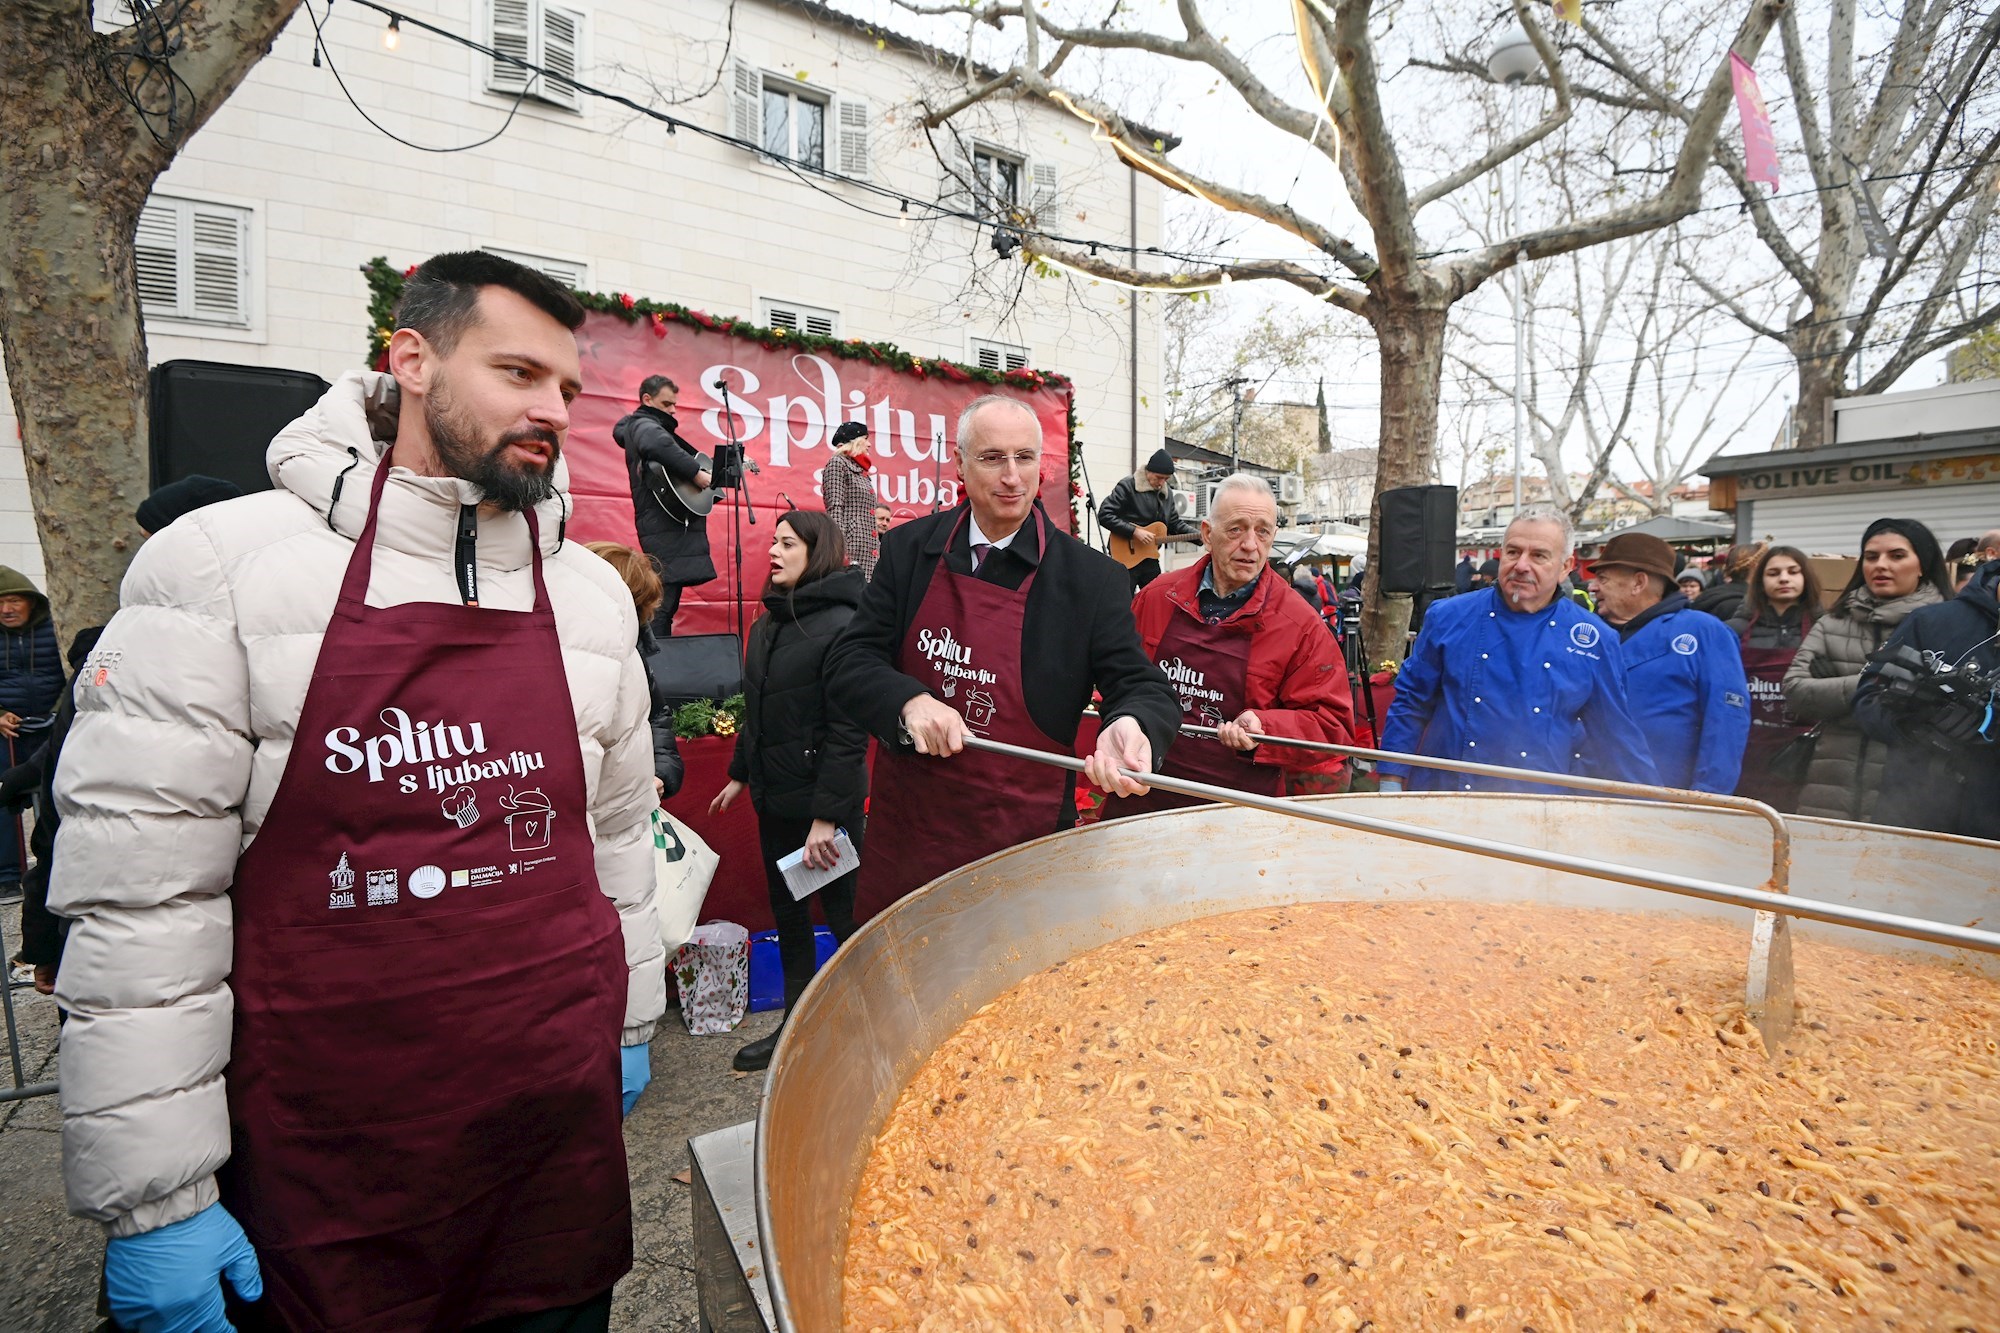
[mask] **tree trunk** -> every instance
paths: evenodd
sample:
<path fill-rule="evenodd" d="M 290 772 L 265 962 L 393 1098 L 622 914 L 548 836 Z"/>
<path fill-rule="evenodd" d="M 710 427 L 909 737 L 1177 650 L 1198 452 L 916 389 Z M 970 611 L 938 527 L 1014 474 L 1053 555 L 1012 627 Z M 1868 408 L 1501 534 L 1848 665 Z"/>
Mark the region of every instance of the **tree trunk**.
<path fill-rule="evenodd" d="M 1380 661 L 1402 661 L 1413 604 L 1408 594 L 1381 594 L 1381 492 L 1394 488 L 1428 484 L 1432 480 L 1442 368 L 1449 306 L 1384 301 L 1371 305 L 1370 318 L 1377 335 L 1381 380 L 1381 415 L 1375 493 L 1371 502 L 1367 573 L 1365 579 L 1362 630 L 1371 668 Z"/>
<path fill-rule="evenodd" d="M 140 537 L 132 512 L 147 492 L 146 411 L 147 357 L 135 283 L 133 230 L 154 176 L 133 181 L 101 146 L 130 133 L 123 124 L 107 125 L 102 80 L 71 52 L 15 50 L 7 55 L 43 67 L 32 96 L 12 73 L 0 102 L 0 173 L 10 184 L 0 198 L 0 336 L 54 612 L 65 641 L 79 629 L 106 622 L 117 606 L 119 582 Z"/>
<path fill-rule="evenodd" d="M 300 0 L 206 0 L 148 17 L 145 24 L 101 37 L 93 31 L 91 6 L 74 0 L 5 0 L 0 5 L 0 257 L 0 335 L 56 621 L 65 638 L 108 619 L 117 607 L 119 583 L 139 537 L 132 510 L 147 493 L 147 357 L 133 252 L 135 222 L 159 175 L 269 49 Z M 121 59 L 143 115 L 106 72 Z M 151 50 L 157 65 L 147 69 L 132 51 Z"/>
<path fill-rule="evenodd" d="M 1796 363 L 1797 402 L 1795 410 L 1795 448 L 1814 448 L 1833 443 L 1832 403 L 1844 394 L 1843 386 L 1848 358 L 1838 353 L 1848 335 L 1843 322 L 1820 320 L 1796 329 L 1787 343 Z"/>

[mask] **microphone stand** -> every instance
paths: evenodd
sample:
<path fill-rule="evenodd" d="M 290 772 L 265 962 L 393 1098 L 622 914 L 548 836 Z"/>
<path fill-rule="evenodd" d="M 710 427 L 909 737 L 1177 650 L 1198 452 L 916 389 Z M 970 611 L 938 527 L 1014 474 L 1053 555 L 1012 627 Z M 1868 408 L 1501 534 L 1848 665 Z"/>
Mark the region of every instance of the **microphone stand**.
<path fill-rule="evenodd" d="M 1088 467 L 1087 456 L 1079 442 L 1077 446 L 1079 467 L 1082 477 L 1086 505 L 1082 524 L 1085 543 L 1095 549 L 1105 549 L 1105 544 L 1100 534 L 1101 530 L 1096 521 L 1097 506 L 1094 495 L 1094 489 Z"/>
<path fill-rule="evenodd" d="M 755 466 L 747 457 L 738 435 L 726 379 L 719 378 L 713 385 L 721 394 L 725 437 L 734 466 L 734 496 L 731 507 L 731 527 L 732 597 L 731 620 L 732 633 L 739 639 L 740 651 L 747 651 L 747 626 L 743 582 L 743 520 L 747 511 L 748 523 L 754 527 L 756 523 L 747 484 L 747 472 Z"/>
<path fill-rule="evenodd" d="M 941 427 L 939 433 L 932 439 L 932 449 L 934 460 L 934 492 L 931 507 L 931 513 L 936 514 L 941 507 L 941 474 L 942 460 L 945 450 L 945 442 Z"/>

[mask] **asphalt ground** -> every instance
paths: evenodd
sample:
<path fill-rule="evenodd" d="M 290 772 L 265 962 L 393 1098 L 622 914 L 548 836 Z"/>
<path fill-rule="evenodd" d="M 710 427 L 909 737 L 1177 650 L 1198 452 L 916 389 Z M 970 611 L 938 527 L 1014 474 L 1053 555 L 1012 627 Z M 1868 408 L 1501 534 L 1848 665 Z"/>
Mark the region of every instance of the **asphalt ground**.
<path fill-rule="evenodd" d="M 696 1039 L 687 1033 L 676 1008 L 668 1010 L 651 1047 L 655 1079 L 625 1123 L 635 1225 L 635 1266 L 616 1289 L 612 1328 L 623 1333 L 695 1333 L 697 1326 L 690 1187 L 674 1177 L 688 1172 L 687 1139 L 755 1117 L 764 1077 L 736 1075 L 728 1066 L 736 1047 L 775 1028 L 779 1013 L 751 1014 L 734 1034 Z M 9 1333 L 87 1333 L 97 1327 L 96 1298 L 103 1242 L 98 1225 L 67 1217 L 60 1175 L 59 1116 L 54 1096 L 0 1105 L 0 1325 Z M 55 1005 L 24 986 L 12 992 L 22 1035 L 25 1073 L 31 1083 L 55 1078 Z M 0 1086 L 11 1086 L 11 1071 L 0 1052 Z"/>

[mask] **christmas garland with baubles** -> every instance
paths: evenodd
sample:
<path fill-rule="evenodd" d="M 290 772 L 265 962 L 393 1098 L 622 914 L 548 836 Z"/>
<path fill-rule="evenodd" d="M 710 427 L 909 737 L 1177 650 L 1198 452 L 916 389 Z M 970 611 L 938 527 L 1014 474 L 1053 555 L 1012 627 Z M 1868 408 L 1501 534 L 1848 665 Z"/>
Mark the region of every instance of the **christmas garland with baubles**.
<path fill-rule="evenodd" d="M 1078 425 L 1072 381 L 1058 372 L 1025 369 L 995 371 L 942 359 L 916 357 L 889 343 L 835 338 L 756 325 L 749 320 L 715 316 L 679 305 L 620 293 L 598 293 L 569 289 L 586 310 L 615 315 L 629 324 L 646 323 L 658 337 L 664 337 L 667 322 L 684 323 L 707 331 L 754 340 L 770 350 L 791 348 L 888 367 L 918 377 L 1029 388 L 1051 386 L 1072 391 L 1066 396 L 1072 510 L 1083 494 L 1081 454 L 1076 439 Z M 386 369 L 386 350 L 393 331 L 393 316 L 405 279 L 416 270 L 414 265 L 398 270 L 380 255 L 360 266 L 370 288 L 368 362 L 377 369 Z"/>

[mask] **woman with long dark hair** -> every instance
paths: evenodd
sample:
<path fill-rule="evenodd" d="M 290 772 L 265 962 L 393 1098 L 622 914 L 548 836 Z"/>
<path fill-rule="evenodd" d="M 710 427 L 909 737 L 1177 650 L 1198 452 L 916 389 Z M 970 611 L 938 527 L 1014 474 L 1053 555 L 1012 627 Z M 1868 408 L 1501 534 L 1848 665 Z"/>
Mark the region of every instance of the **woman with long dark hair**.
<path fill-rule="evenodd" d="M 1865 735 L 1852 715 L 1854 696 L 1868 659 L 1913 610 L 1948 600 L 1954 594 L 1939 542 L 1923 523 L 1911 519 L 1882 518 L 1869 525 L 1863 535 L 1861 559 L 1834 606 L 1811 626 L 1783 678 L 1783 695 L 1793 714 L 1821 728 L 1797 807 L 1801 814 L 1860 821 L 1869 820 L 1881 785 L 1885 747 Z"/>
<path fill-rule="evenodd" d="M 1749 576 L 1744 602 L 1728 624 L 1737 634 L 1751 700 L 1752 725 L 1736 794 L 1759 799 L 1786 813 L 1794 812 L 1802 783 L 1771 773 L 1769 763 L 1777 752 L 1809 729 L 1810 724 L 1790 711 L 1784 699 L 1783 680 L 1808 631 L 1821 612 L 1822 589 L 1805 553 L 1792 546 L 1773 546 L 1761 553 Z"/>
<path fill-rule="evenodd" d="M 847 565 L 842 534 L 832 518 L 822 512 L 793 510 L 778 518 L 769 550 L 770 565 L 762 615 L 750 631 L 744 679 L 745 708 L 726 784 L 711 803 L 711 814 L 723 811 L 747 789 L 758 821 L 769 898 L 777 930 L 788 1012 L 796 1003 L 816 970 L 811 902 L 793 897 L 776 862 L 803 847 L 807 866 L 823 869 L 835 864 L 837 832 L 844 828 L 858 851 L 862 842 L 862 812 L 867 790 L 867 734 L 861 726 L 829 710 L 823 688 L 825 652 L 850 622 L 867 583 L 859 568 Z M 814 893 L 836 939 L 844 942 L 854 931 L 855 872 L 849 872 Z M 738 1050 L 733 1067 L 744 1072 L 766 1068 L 779 1037 L 776 1031 Z"/>

